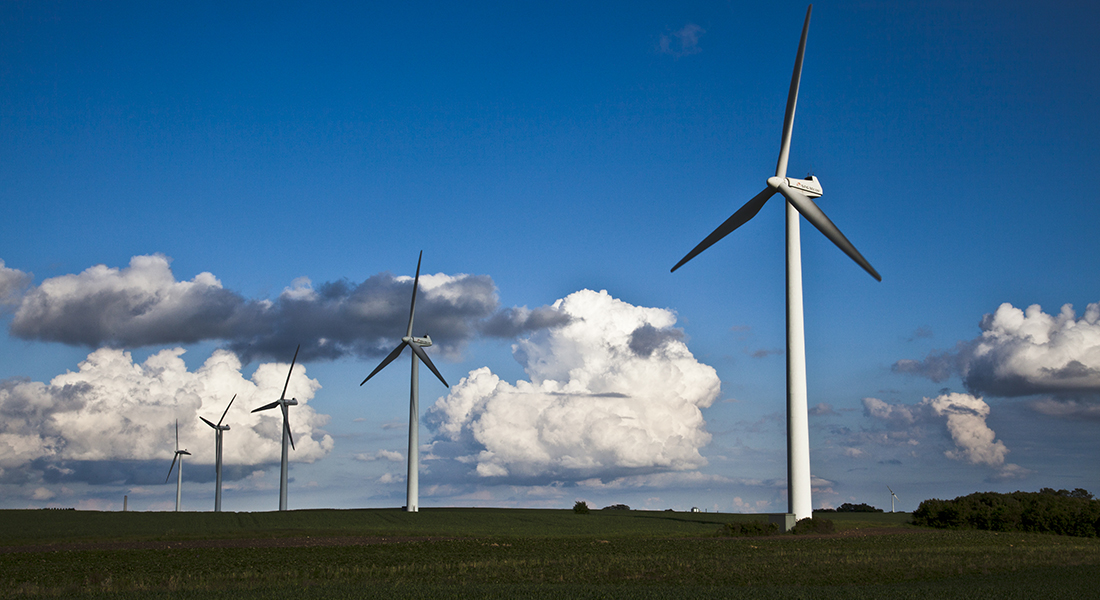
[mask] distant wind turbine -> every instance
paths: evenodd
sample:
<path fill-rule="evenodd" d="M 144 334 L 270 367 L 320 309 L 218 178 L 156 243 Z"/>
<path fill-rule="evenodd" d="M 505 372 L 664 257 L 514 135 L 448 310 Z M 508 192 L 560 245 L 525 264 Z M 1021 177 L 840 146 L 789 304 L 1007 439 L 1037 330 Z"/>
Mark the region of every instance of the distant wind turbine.
<path fill-rule="evenodd" d="M 786 172 L 804 53 L 812 8 L 810 4 L 806 15 L 789 91 L 775 176 L 768 178 L 766 187 L 737 211 L 670 269 L 674 271 L 755 216 L 767 200 L 777 193 L 786 198 L 787 320 L 787 430 L 788 452 L 788 493 L 789 511 L 798 519 L 812 517 L 812 511 L 804 331 L 800 248 L 799 213 L 878 281 L 881 277 L 814 202 L 809 198 L 822 196 L 822 187 L 815 176 L 804 180 L 786 177 Z"/>
<path fill-rule="evenodd" d="M 215 512 L 221 512 L 222 476 L 222 468 L 223 432 L 230 429 L 229 425 L 221 425 L 236 396 L 235 394 L 216 425 L 210 421 L 200 416 L 200 419 L 215 430 L 216 434 L 216 477 Z"/>
<path fill-rule="evenodd" d="M 418 363 L 422 360 L 444 385 L 449 388 L 449 386 L 422 348 L 431 346 L 432 342 L 428 334 L 421 338 L 412 336 L 419 276 L 422 254 L 422 250 L 419 256 L 406 335 L 401 338 L 401 343 L 361 382 L 361 386 L 395 359 L 407 345 L 412 351 L 410 410 L 408 452 L 407 497 L 406 512 L 418 512 L 418 431 L 419 427 L 418 388 Z"/>
<path fill-rule="evenodd" d="M 274 408 L 280 406 L 283 417 L 281 464 L 279 511 L 287 511 L 288 459 L 288 445 L 293 448 L 294 444 L 288 420 L 288 407 L 298 405 L 296 398 L 285 399 L 286 392 L 300 346 L 299 344 L 294 355 L 280 399 L 251 411 L 253 413 Z"/>
<path fill-rule="evenodd" d="M 894 503 L 898 498 L 891 488 L 887 485 L 889 492 L 890 490 L 891 498 L 891 513 L 895 513 L 894 507 Z"/>
<path fill-rule="evenodd" d="M 175 509 L 176 513 L 180 511 L 181 503 L 182 467 L 183 459 L 183 455 L 192 455 L 186 449 L 182 450 L 179 449 L 178 430 L 178 418 L 175 422 L 175 452 L 172 464 L 164 482 L 167 483 L 173 470 L 176 466 L 177 458 L 179 463 L 179 467 L 177 471 L 177 488 Z"/>

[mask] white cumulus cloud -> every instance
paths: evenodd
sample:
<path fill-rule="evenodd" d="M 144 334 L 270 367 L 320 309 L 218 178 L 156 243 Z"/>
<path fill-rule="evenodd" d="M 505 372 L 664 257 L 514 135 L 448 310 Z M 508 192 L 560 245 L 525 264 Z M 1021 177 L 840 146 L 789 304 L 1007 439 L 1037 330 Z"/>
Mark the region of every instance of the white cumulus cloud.
<path fill-rule="evenodd" d="M 920 440 L 925 438 L 929 429 L 938 429 L 948 435 L 954 447 L 943 452 L 947 458 L 995 469 L 994 479 L 1008 479 L 1022 477 L 1031 472 L 1017 464 L 1006 463 L 1007 447 L 987 424 L 991 408 L 982 398 L 967 393 L 945 393 L 933 398 L 925 398 L 915 405 L 891 404 L 876 398 L 863 399 L 865 414 L 883 424 L 890 431 L 863 436 L 865 441 L 888 445 L 913 447 L 920 445 Z M 863 456 L 863 452 L 857 448 L 849 448 L 847 454 L 852 457 Z"/>
<path fill-rule="evenodd" d="M 237 467 L 278 462 L 281 450 L 281 413 L 277 410 L 253 414 L 249 411 L 280 397 L 290 363 L 268 363 L 260 364 L 250 379 L 243 378 L 240 360 L 230 352 L 218 349 L 196 371 L 189 371 L 181 357 L 185 350 L 177 348 L 161 351 L 136 364 L 128 351 L 106 348 L 90 353 L 77 370 L 54 377 L 49 383 L 10 379 L 0 383 L 0 465 L 8 482 L 44 477 L 52 481 L 75 479 L 98 483 L 149 479 L 148 472 L 167 470 L 174 453 L 174 424 L 178 419 L 180 446 L 193 453 L 188 462 L 213 464 L 215 431 L 199 420 L 200 415 L 216 423 L 233 396 L 237 396 L 223 422 L 232 428 L 224 433 L 224 464 Z M 305 375 L 305 366 L 297 364 L 286 394 L 300 403 L 290 409 L 290 424 L 297 448 L 290 454 L 292 461 L 313 462 L 332 451 L 333 438 L 316 430 L 329 420 L 308 404 L 321 385 Z M 242 477 L 252 469 L 242 469 Z"/>
<path fill-rule="evenodd" d="M 980 324 L 982 332 L 978 338 L 960 343 L 953 351 L 932 353 L 922 361 L 910 360 L 897 361 L 894 371 L 926 376 L 940 382 L 953 374 L 959 374 L 971 393 L 1005 397 L 1048 394 L 1064 397 L 1100 394 L 1100 303 L 1089 304 L 1083 316 L 1079 319 L 1070 304 L 1064 305 L 1057 315 L 1044 313 L 1039 305 L 1031 305 L 1025 311 L 1004 302 L 994 313 L 985 315 Z"/>
<path fill-rule="evenodd" d="M 582 290 L 554 303 L 550 309 L 563 316 L 558 325 L 539 331 L 513 346 L 514 355 L 530 379 L 508 384 L 485 367 L 470 372 L 428 411 L 427 420 L 439 439 L 459 445 L 468 454 L 457 458 L 473 465 L 474 472 L 484 478 L 511 478 L 584 479 L 628 474 L 693 469 L 706 463 L 698 450 L 711 440 L 700 409 L 710 406 L 719 395 L 720 381 L 714 369 L 695 360 L 684 342 L 672 310 L 640 307 L 613 298 L 607 293 Z"/>

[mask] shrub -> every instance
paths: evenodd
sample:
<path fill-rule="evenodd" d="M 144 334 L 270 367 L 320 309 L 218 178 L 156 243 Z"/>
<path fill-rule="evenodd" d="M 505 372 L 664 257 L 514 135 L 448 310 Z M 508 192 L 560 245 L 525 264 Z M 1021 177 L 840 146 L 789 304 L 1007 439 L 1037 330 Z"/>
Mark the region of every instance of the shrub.
<path fill-rule="evenodd" d="M 573 507 L 573 512 L 577 514 L 587 514 L 590 512 L 590 508 L 588 507 L 587 503 L 581 500 L 577 500 Z"/>
<path fill-rule="evenodd" d="M 835 530 L 833 521 L 828 519 L 811 517 L 800 519 L 790 531 L 793 534 L 832 534 Z"/>
<path fill-rule="evenodd" d="M 883 510 L 864 503 L 858 504 L 858 505 L 847 503 L 845 503 L 836 508 L 836 512 L 840 513 L 843 512 L 864 512 L 871 513 L 875 512 L 879 513 L 884 512 Z"/>
<path fill-rule="evenodd" d="M 606 507 L 602 510 L 630 510 L 630 506 L 623 504 L 615 504 Z"/>
<path fill-rule="evenodd" d="M 736 537 L 752 537 L 774 535 L 780 532 L 778 524 L 762 521 L 745 521 L 741 522 L 727 523 L 718 531 L 717 535 L 721 536 Z"/>

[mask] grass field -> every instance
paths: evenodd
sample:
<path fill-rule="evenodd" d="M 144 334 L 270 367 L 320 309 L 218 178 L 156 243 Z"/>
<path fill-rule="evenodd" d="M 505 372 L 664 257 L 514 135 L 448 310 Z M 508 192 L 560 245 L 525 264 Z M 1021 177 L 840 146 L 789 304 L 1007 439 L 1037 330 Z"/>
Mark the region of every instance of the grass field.
<path fill-rule="evenodd" d="M 279 513 L 106 513 L 71 511 L 0 511 L 0 597 L 168 598 L 692 598 L 1093 598 L 1100 569 L 1100 540 L 1043 535 L 931 530 L 907 525 L 907 514 L 829 514 L 837 525 L 837 535 L 810 537 L 722 538 L 713 536 L 722 523 L 750 517 L 709 513 L 602 511 L 577 516 L 570 511 L 491 509 L 424 509 L 415 515 L 393 510 L 325 510 Z"/>

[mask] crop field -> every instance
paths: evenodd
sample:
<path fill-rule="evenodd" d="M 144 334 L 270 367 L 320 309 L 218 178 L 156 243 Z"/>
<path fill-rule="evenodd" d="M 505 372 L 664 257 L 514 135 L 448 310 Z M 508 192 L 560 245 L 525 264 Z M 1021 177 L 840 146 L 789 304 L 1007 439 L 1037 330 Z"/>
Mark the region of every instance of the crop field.
<path fill-rule="evenodd" d="M 382 508 L 377 510 L 318 510 L 260 513 L 115 513 L 72 511 L 0 511 L 0 598 L 294 598 L 630 598 L 1068 598 L 1095 597 L 1100 573 L 1100 539 L 1033 534 L 935 530 L 908 525 L 909 514 L 858 513 L 822 515 L 835 521 L 838 532 L 825 536 L 716 537 L 723 523 L 754 518 L 746 515 L 605 510 L 579 516 L 568 510 L 477 509 L 424 509 L 415 514 Z"/>

